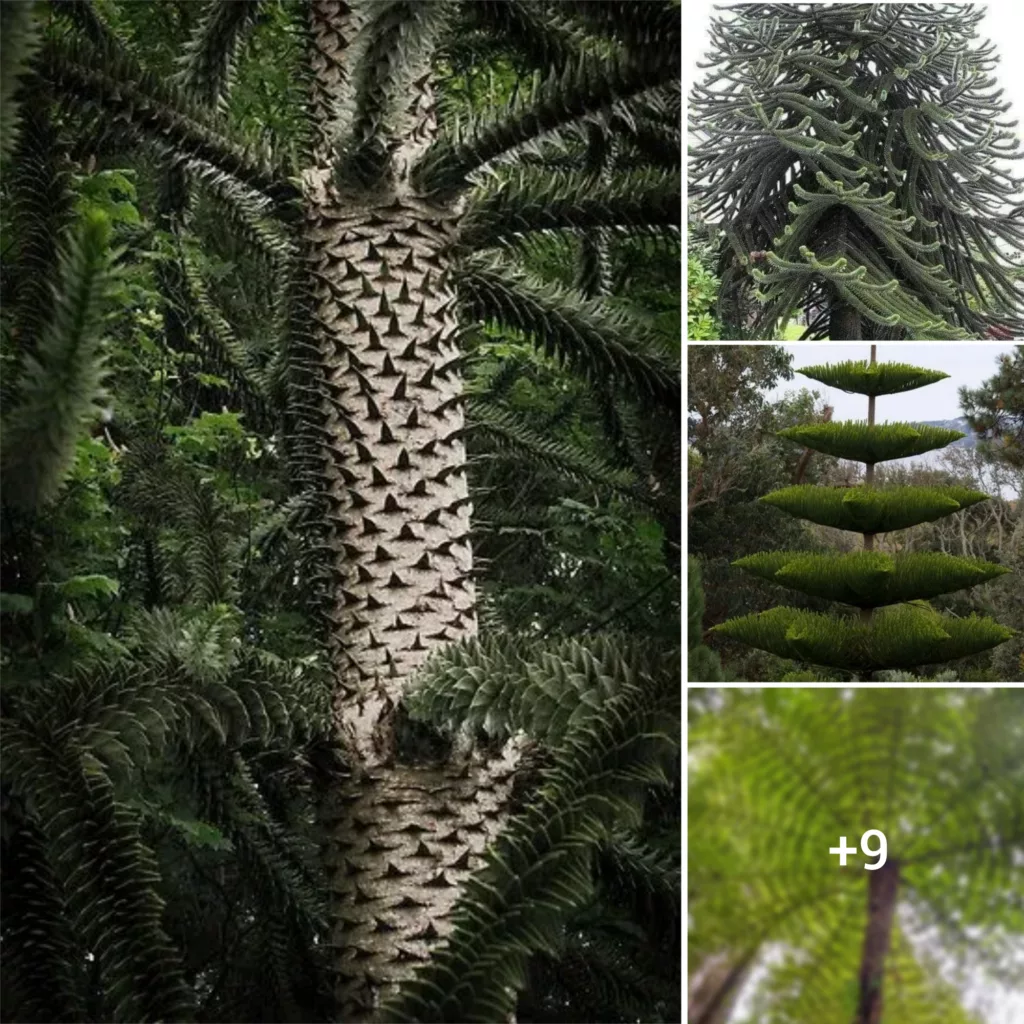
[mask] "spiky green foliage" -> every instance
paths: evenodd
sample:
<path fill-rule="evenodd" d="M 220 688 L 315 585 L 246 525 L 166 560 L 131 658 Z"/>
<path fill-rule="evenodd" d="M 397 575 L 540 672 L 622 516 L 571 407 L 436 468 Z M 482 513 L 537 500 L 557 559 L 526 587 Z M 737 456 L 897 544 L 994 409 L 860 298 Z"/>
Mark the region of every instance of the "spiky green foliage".
<path fill-rule="evenodd" d="M 760 960 L 759 978 L 748 991 L 753 1019 L 790 1024 L 855 1020 L 866 917 L 869 859 L 858 853 L 842 869 L 827 851 L 843 833 L 854 846 L 865 829 L 878 829 L 886 836 L 889 863 L 898 863 L 899 881 L 892 941 L 880 981 L 884 1016 L 908 1024 L 967 1024 L 983 1018 L 968 1009 L 987 984 L 997 1001 L 1002 992 L 993 979 L 1015 991 L 1020 981 L 1012 950 L 1024 931 L 1024 914 L 1016 897 L 1022 883 L 1024 759 L 1020 756 L 1024 709 L 1021 690 L 893 689 L 817 689 L 804 687 L 721 693 L 721 707 L 701 715 L 690 731 L 689 822 L 690 933 L 688 950 L 691 976 L 710 955 L 759 947 L 779 951 Z"/>
<path fill-rule="evenodd" d="M 193 94 L 199 102 L 212 108 L 224 105 L 230 88 L 239 49 L 247 32 L 251 29 L 259 13 L 262 0 L 221 1 L 207 5 L 183 51 L 178 79 L 182 87 Z"/>
<path fill-rule="evenodd" d="M 892 362 L 870 363 L 866 360 L 848 360 L 841 363 L 802 367 L 800 373 L 828 385 L 847 392 L 872 396 L 894 394 L 916 389 L 948 378 L 950 374 L 925 369 L 908 364 Z"/>
<path fill-rule="evenodd" d="M 841 458 L 868 463 L 875 463 L 912 456 L 943 447 L 966 436 L 962 432 L 949 429 L 922 425 L 916 426 L 900 423 L 886 423 L 870 425 L 865 422 L 845 421 L 791 427 L 779 431 L 779 435 L 809 448 Z"/>
<path fill-rule="evenodd" d="M 629 386 L 639 397 L 654 399 L 668 411 L 678 408 L 680 389 L 678 376 L 639 325 L 629 323 L 628 318 L 602 304 L 581 299 L 566 290 L 511 267 L 477 262 L 459 274 L 459 297 L 467 316 L 501 322 L 527 337 L 551 356 L 595 381 L 611 379 Z"/>
<path fill-rule="evenodd" d="M 572 662 L 556 658 L 537 669 L 533 687 L 523 689 L 518 709 L 497 712 L 512 727 L 540 722 L 547 742 L 553 742 L 553 764 L 541 775 L 541 785 L 523 813 L 514 819 L 486 857 L 485 865 L 469 882 L 454 915 L 455 930 L 443 949 L 403 987 L 401 995 L 386 1007 L 384 1019 L 430 1021 L 503 1019 L 514 1009 L 514 992 L 525 985 L 528 956 L 540 952 L 558 958 L 564 949 L 564 916 L 590 899 L 594 883 L 592 861 L 615 827 L 639 827 L 646 788 L 664 786 L 677 751 L 677 725 L 671 709 L 677 701 L 678 674 L 668 671 L 639 678 L 621 670 L 627 665 L 610 644 L 597 652 L 613 686 L 610 697 L 597 676 L 592 683 L 574 682 L 574 673 L 587 664 L 583 648 L 577 647 Z M 589 710 L 552 730 L 547 707 L 556 693 L 558 703 L 579 704 L 580 693 L 590 693 Z M 475 689 L 484 708 L 502 699 L 468 664 L 452 667 L 466 689 Z M 443 682 L 437 677 L 423 687 L 454 692 L 459 685 L 454 676 Z M 435 720 L 453 720 L 443 710 Z"/>
<path fill-rule="evenodd" d="M 923 606 L 898 605 L 877 611 L 869 623 L 781 606 L 762 613 L 735 618 L 713 627 L 713 631 L 780 656 L 860 673 L 889 668 L 911 668 L 918 665 L 951 661 L 985 651 L 1011 638 L 1015 632 L 989 619 L 972 615 L 964 619 L 938 614 Z"/>
<path fill-rule="evenodd" d="M 494 740 L 505 740 L 519 731 L 549 747 L 557 747 L 568 734 L 585 726 L 622 688 L 641 687 L 653 676 L 672 675 L 671 664 L 658 665 L 656 656 L 611 637 L 597 637 L 585 644 L 572 640 L 555 641 L 546 648 L 522 639 L 495 638 L 454 646 L 424 667 L 407 696 L 405 704 L 413 717 L 453 731 L 463 727 L 471 732 L 481 730 Z"/>
<path fill-rule="evenodd" d="M 31 0 L 14 0 L 0 7 L 0 37 L 2 41 L 0 53 L 0 121 L 0 156 L 6 157 L 16 142 L 19 122 L 17 94 L 19 87 L 19 80 L 25 71 L 29 60 L 38 44 L 38 31 L 33 17 Z"/>
<path fill-rule="evenodd" d="M 103 392 L 103 330 L 113 279 L 109 221 L 100 212 L 86 215 L 67 240 L 59 262 L 59 278 L 52 296 L 53 308 L 36 350 L 26 354 L 18 376 L 18 389 L 12 407 L 5 410 L 2 445 L 2 465 L 7 484 L 4 497 L 12 503 L 29 511 L 54 499 L 72 463 L 76 441 L 84 427 L 97 417 Z"/>
<path fill-rule="evenodd" d="M 1008 105 L 991 92 L 997 61 L 992 45 L 984 42 L 983 11 L 929 5 L 749 4 L 714 22 L 706 78 L 692 90 L 690 126 L 700 140 L 690 159 L 691 189 L 705 218 L 722 225 L 730 244 L 724 262 L 723 291 L 728 299 L 740 298 L 755 280 L 761 302 L 755 329 L 763 338 L 800 308 L 815 309 L 808 338 L 978 338 L 990 328 L 1020 332 L 1024 292 L 1018 275 L 1024 238 L 1019 216 L 1021 181 L 1000 164 L 1020 156 Z M 750 254 L 768 253 L 762 267 L 754 267 Z"/>
<path fill-rule="evenodd" d="M 733 564 L 757 576 L 818 597 L 862 607 L 874 607 L 932 597 L 983 583 L 1009 572 L 1007 567 L 974 558 L 963 558 L 936 552 L 907 553 L 894 556 L 878 551 L 859 551 L 841 555 L 778 551 L 760 553 L 736 560 Z"/>
<path fill-rule="evenodd" d="M 538 73 L 528 89 L 516 96 L 506 109 L 492 117 L 457 128 L 454 137 L 443 137 L 434 143 L 418 167 L 416 184 L 426 193 L 442 193 L 463 188 L 470 172 L 547 133 L 571 124 L 592 111 L 626 100 L 662 84 L 679 71 L 679 53 L 657 51 L 653 53 L 613 54 L 584 53 L 561 69 L 550 69 L 544 78 Z"/>
<path fill-rule="evenodd" d="M 956 485 L 937 487 L 898 486 L 870 488 L 865 486 L 845 487 L 820 487 L 812 485 L 797 485 L 769 493 L 759 499 L 796 517 L 840 529 L 868 533 L 877 533 L 903 529 L 922 523 L 933 521 L 987 499 L 987 495 Z"/>

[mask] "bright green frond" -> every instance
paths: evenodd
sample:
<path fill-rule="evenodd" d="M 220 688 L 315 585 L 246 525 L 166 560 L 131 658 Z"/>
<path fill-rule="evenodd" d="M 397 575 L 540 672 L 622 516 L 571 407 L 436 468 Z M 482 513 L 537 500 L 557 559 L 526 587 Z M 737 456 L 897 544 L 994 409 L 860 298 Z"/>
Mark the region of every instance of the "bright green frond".
<path fill-rule="evenodd" d="M 866 360 L 851 360 L 845 362 L 802 367 L 797 372 L 847 392 L 874 396 L 900 393 L 923 387 L 949 377 L 946 373 L 925 369 L 902 363 L 882 362 L 871 364 Z"/>
<path fill-rule="evenodd" d="M 920 487 L 913 486 L 870 488 L 864 486 L 850 487 L 832 487 L 799 485 L 772 492 L 759 499 L 794 516 L 820 524 L 846 530 L 868 533 L 888 532 L 935 520 L 988 499 L 987 495 L 960 486 Z"/>
<path fill-rule="evenodd" d="M 907 553 L 894 556 L 878 551 L 858 551 L 846 554 L 793 552 L 761 552 L 739 559 L 734 565 L 770 581 L 822 598 L 868 608 L 928 598 L 981 584 L 1009 572 L 1009 568 L 977 558 L 963 558 L 936 552 Z"/>
<path fill-rule="evenodd" d="M 868 463 L 875 463 L 912 456 L 943 447 L 966 436 L 960 431 L 924 425 L 913 426 L 905 423 L 886 423 L 870 425 L 857 421 L 844 421 L 796 426 L 779 431 L 779 435 L 809 448 L 841 458 Z"/>

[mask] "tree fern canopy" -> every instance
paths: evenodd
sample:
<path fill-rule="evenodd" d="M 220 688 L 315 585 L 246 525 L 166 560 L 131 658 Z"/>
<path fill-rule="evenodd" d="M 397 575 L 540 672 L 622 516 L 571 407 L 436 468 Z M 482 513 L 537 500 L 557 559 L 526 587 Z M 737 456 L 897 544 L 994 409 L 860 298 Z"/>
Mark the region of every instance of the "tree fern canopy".
<path fill-rule="evenodd" d="M 1022 181 L 1004 162 L 1020 158 L 1010 106 L 995 90 L 997 61 L 993 45 L 984 40 L 983 10 L 936 5 L 744 4 L 714 19 L 704 78 L 692 89 L 690 126 L 699 141 L 690 158 L 691 192 L 703 217 L 721 227 L 728 244 L 722 258 L 723 300 L 732 309 L 755 287 L 761 305 L 751 310 L 755 335 L 765 337 L 802 307 L 810 311 L 808 337 L 816 339 L 951 339 L 983 336 L 990 330 L 1020 333 L 1024 298 L 1020 275 Z"/>
<path fill-rule="evenodd" d="M 1024 931 L 1024 911 L 1021 907 L 1024 794 L 1024 694 L 1017 690 L 868 689 L 852 690 L 773 689 L 756 692 L 718 691 L 716 705 L 702 714 L 689 732 L 690 977 L 713 956 L 735 966 L 755 959 L 742 1019 L 794 1024 L 858 1019 L 859 976 L 869 916 L 865 911 L 873 861 L 858 851 L 842 868 L 830 851 L 843 835 L 856 848 L 863 833 L 879 829 L 887 840 L 887 865 L 897 878 L 891 939 L 878 982 L 883 1016 L 911 1024 L 964 1024 L 981 1020 L 979 993 L 995 1008 L 1022 982 L 1015 952 Z"/>
<path fill-rule="evenodd" d="M 3 4 L 0 318 L 3 594 L 3 1002 L 11 1020 L 376 1020 L 386 1003 L 423 1019 L 550 1012 L 555 973 L 559 1014 L 583 1016 L 606 994 L 608 1018 L 679 1020 L 678 715 L 679 596 L 679 4 L 674 0 L 589 6 L 520 0 L 132 3 Z M 473 982 L 438 1003 L 428 989 L 454 972 Z"/>

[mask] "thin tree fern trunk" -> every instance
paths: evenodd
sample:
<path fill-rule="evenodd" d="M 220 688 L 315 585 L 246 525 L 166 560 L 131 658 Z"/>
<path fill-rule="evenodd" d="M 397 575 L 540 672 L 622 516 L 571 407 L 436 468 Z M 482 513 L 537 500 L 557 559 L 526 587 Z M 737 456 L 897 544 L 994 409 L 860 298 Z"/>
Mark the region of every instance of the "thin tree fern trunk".
<path fill-rule="evenodd" d="M 859 979 L 859 997 L 856 1024 L 881 1024 L 883 1011 L 883 981 L 886 957 L 890 946 L 892 927 L 900 877 L 899 864 L 896 859 L 889 858 L 882 867 L 870 873 L 868 892 L 868 919 L 865 931 Z"/>
<path fill-rule="evenodd" d="M 449 917 L 462 881 L 477 865 L 479 855 L 498 830 L 511 781 L 511 762 L 446 753 L 437 758 L 414 754 L 395 736 L 403 687 L 432 651 L 477 632 L 470 537 L 470 510 L 463 438 L 464 411 L 450 251 L 458 229 L 462 203 L 439 206 L 413 192 L 407 169 L 434 132 L 433 98 L 424 76 L 406 108 L 411 125 L 393 162 L 394 176 L 373 192 L 337 191 L 330 164 L 330 147 L 319 146 L 318 166 L 305 174 L 306 238 L 314 283 L 323 391 L 327 546 L 332 560 L 328 644 L 334 679 L 334 720 L 352 773 L 324 810 L 331 838 L 326 858 L 331 882 L 338 1015 L 344 1021 L 368 1020 L 390 989 L 429 956 L 430 946 L 449 931 Z M 345 4 L 324 0 L 313 7 L 314 72 L 319 84 L 312 107 L 326 139 L 333 119 L 343 119 L 344 53 L 352 44 L 353 21 Z"/>

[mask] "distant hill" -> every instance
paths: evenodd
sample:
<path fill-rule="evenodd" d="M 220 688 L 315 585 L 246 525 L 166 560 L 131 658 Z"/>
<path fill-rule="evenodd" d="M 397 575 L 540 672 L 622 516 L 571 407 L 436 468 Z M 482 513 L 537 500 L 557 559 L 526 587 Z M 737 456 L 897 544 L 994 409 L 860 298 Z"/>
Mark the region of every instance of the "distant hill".
<path fill-rule="evenodd" d="M 959 431 L 968 435 L 946 447 L 960 447 L 973 448 L 977 447 L 978 436 L 971 429 L 965 417 L 955 419 L 926 421 L 919 421 L 924 425 L 944 428 Z"/>

